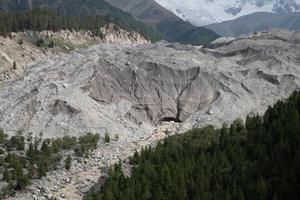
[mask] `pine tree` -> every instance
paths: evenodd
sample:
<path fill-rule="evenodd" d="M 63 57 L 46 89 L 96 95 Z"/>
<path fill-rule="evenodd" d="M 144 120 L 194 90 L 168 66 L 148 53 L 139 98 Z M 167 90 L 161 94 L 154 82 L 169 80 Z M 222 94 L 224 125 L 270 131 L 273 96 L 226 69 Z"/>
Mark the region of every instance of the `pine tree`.
<path fill-rule="evenodd" d="M 37 169 L 39 177 L 40 178 L 41 178 L 47 175 L 47 169 L 43 163 L 41 162 L 43 161 L 39 161 L 37 164 Z"/>
<path fill-rule="evenodd" d="M 16 61 L 13 61 L 13 69 L 16 70 L 17 68 L 17 66 Z"/>
<path fill-rule="evenodd" d="M 33 145 L 34 144 L 30 143 L 28 148 L 26 152 L 26 155 L 30 162 L 31 160 L 32 164 L 34 162 L 36 158 L 35 157 L 36 153 L 35 155 L 35 150 Z"/>
<path fill-rule="evenodd" d="M 7 182 L 10 182 L 10 174 L 7 168 L 6 168 L 3 173 L 3 180 Z"/>
<path fill-rule="evenodd" d="M 48 45 L 49 48 L 53 48 L 54 46 L 54 42 L 51 40 Z"/>
<path fill-rule="evenodd" d="M 49 141 L 45 140 L 42 142 L 41 151 L 45 156 L 50 156 L 51 155 L 51 151 L 49 145 Z"/>
<path fill-rule="evenodd" d="M 71 168 L 71 160 L 72 162 L 71 157 L 69 154 L 65 160 L 65 168 L 68 172 Z"/>
<path fill-rule="evenodd" d="M 108 143 L 110 142 L 110 137 L 108 133 L 105 133 L 105 142 Z"/>

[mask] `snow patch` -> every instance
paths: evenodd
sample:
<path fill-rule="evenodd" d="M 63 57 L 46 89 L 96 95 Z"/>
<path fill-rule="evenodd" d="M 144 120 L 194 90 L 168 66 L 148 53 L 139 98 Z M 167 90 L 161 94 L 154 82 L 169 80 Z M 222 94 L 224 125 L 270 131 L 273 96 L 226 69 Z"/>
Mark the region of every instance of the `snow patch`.
<path fill-rule="evenodd" d="M 155 1 L 181 18 L 186 21 L 188 21 L 197 26 L 202 26 L 206 25 L 235 19 L 239 17 L 257 12 L 293 12 L 300 11 L 300 0 L 183 0 L 155 0 Z"/>

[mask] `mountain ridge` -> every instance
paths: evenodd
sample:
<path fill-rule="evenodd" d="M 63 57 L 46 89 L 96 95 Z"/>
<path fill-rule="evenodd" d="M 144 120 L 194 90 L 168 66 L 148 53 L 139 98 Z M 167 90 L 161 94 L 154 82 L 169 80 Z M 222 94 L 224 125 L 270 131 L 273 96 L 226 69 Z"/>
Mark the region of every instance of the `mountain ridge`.
<path fill-rule="evenodd" d="M 61 15 L 67 15 L 70 17 L 74 16 L 78 17 L 83 16 L 85 17 L 90 16 L 100 16 L 104 18 L 108 21 L 117 21 L 116 26 L 129 27 L 140 33 L 145 36 L 148 35 L 151 37 L 153 36 L 153 41 L 157 41 L 160 37 L 160 35 L 150 27 L 137 20 L 130 14 L 112 6 L 103 0 L 96 0 L 98 1 L 91 0 L 87 0 L 83 1 L 79 0 L 66 0 L 62 1 L 58 0 L 32 0 L 28 1 L 10 0 L 2 0 L 0 3 L 0 11 L 13 12 L 24 12 L 28 11 L 32 8 L 38 8 L 50 10 L 56 12 Z"/>
<path fill-rule="evenodd" d="M 261 12 L 286 13 L 291 13 L 296 11 L 300 11 L 300 1 L 298 0 L 237 0 L 199 0 L 188 0 L 184 1 L 178 0 L 154 0 L 158 3 L 186 21 L 187 21 L 197 26 L 203 26 L 215 23 L 219 23 L 225 21 L 232 20 L 242 16 L 257 12 Z"/>
<path fill-rule="evenodd" d="M 204 27 L 212 30 L 220 35 L 225 36 L 229 36 L 236 37 L 241 35 L 248 34 L 253 32 L 262 31 L 270 29 L 285 29 L 296 30 L 300 29 L 300 12 L 288 13 L 278 13 L 258 12 L 260 13 L 255 13 L 240 17 L 234 20 L 222 22 L 223 23 L 212 24 Z"/>
<path fill-rule="evenodd" d="M 134 27 L 137 32 L 144 32 L 153 37 L 155 41 L 162 38 L 172 42 L 177 42 L 194 44 L 199 45 L 206 44 L 214 40 L 220 36 L 207 28 L 197 28 L 179 18 L 172 13 L 163 8 L 153 1 L 138 0 L 139 4 L 134 1 L 126 2 L 128 1 L 98 0 L 87 0 L 83 1 L 79 0 L 66 0 L 62 1 L 58 0 L 53 0 L 49 1 L 43 0 L 20 1 L 14 0 L 7 1 L 3 0 L 0 4 L 0 10 L 9 11 L 24 11 L 37 7 L 51 9 L 66 15 L 107 15 L 108 18 L 112 17 L 116 19 L 126 26 Z M 192 30 L 195 33 L 192 37 L 187 33 Z M 158 19 L 156 15 L 162 16 Z"/>
<path fill-rule="evenodd" d="M 185 21 L 181 19 L 171 12 L 161 6 L 153 0 L 105 0 L 109 3 L 125 11 L 130 13 L 137 19 L 142 21 L 155 29 L 163 35 L 165 39 L 171 42 L 180 42 L 180 43 L 197 45 L 206 44 L 218 38 L 220 36 L 208 29 L 201 27 L 196 27 Z"/>

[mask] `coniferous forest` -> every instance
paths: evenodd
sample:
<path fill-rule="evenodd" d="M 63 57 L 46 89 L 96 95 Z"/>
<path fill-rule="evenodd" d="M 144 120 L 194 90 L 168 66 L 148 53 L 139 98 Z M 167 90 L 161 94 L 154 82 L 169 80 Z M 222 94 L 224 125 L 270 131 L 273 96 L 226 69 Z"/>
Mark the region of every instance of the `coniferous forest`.
<path fill-rule="evenodd" d="M 200 129 L 194 129 L 184 134 L 170 137 L 159 143 L 156 148 L 147 148 L 134 155 L 130 160 L 132 167 L 131 177 L 125 177 L 122 171 L 121 162 L 113 167 L 103 189 L 99 192 L 91 192 L 86 196 L 86 200 L 102 199 L 107 200 L 151 200 L 182 200 L 186 199 L 195 200 L 211 200 L 215 199 L 236 200 L 251 199 L 255 200 L 266 199 L 275 200 L 279 199 L 286 200 L 295 200 L 300 198 L 300 92 L 294 92 L 287 100 L 277 102 L 274 106 L 269 108 L 263 116 L 249 116 L 244 124 L 242 120 L 236 120 L 229 126 L 225 124 L 220 130 L 210 126 Z"/>
<path fill-rule="evenodd" d="M 4 36 L 8 35 L 12 32 L 21 32 L 27 30 L 39 31 L 50 30 L 55 31 L 62 30 L 77 30 L 75 31 L 83 30 L 90 31 L 97 36 L 102 36 L 101 28 L 110 23 L 115 24 L 117 28 L 123 29 L 129 32 L 134 31 L 140 33 L 144 37 L 149 40 L 154 41 L 158 40 L 160 37 L 155 31 L 143 24 L 139 22 L 125 21 L 112 16 L 106 15 L 83 16 L 63 15 L 46 9 L 36 8 L 32 10 L 25 12 L 9 13 L 11 12 L 0 12 L 0 35 Z"/>

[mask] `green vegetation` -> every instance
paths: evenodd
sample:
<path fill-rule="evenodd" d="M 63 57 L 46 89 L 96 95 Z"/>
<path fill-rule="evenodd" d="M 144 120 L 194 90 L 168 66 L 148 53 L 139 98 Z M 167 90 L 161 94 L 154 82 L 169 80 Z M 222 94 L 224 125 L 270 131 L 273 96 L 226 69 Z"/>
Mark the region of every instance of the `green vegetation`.
<path fill-rule="evenodd" d="M 158 31 L 162 34 L 167 41 L 174 42 L 178 42 L 183 44 L 202 45 L 207 44 L 211 42 L 220 37 L 219 35 L 212 31 L 204 27 L 195 27 L 187 22 L 186 22 L 182 20 L 173 20 L 165 19 L 167 20 L 162 20 L 156 27 Z"/>
<path fill-rule="evenodd" d="M 119 139 L 119 135 L 117 134 L 115 134 L 114 139 L 116 141 L 120 140 Z"/>
<path fill-rule="evenodd" d="M 108 133 L 105 133 L 105 142 L 108 143 L 110 142 L 110 137 Z"/>
<path fill-rule="evenodd" d="M 237 120 L 228 127 L 225 123 L 220 130 L 210 126 L 200 129 L 194 129 L 182 135 L 169 137 L 163 142 L 159 143 L 155 149 L 147 148 L 142 150 L 140 154 L 136 153 L 131 159 L 132 169 L 131 177 L 125 177 L 121 168 L 121 163 L 115 165 L 102 191 L 98 192 L 91 192 L 87 195 L 86 200 L 92 200 L 96 199 L 107 200 L 129 199 L 148 200 L 181 200 L 188 199 L 193 200 L 234 199 L 238 200 L 249 199 L 257 200 L 270 199 L 299 199 L 300 193 L 300 117 L 300 92 L 296 92 L 285 101 L 280 101 L 272 107 L 267 110 L 263 117 L 257 116 L 248 116 L 245 125 L 241 120 Z"/>
<path fill-rule="evenodd" d="M 23 39 L 21 38 L 19 39 L 18 40 L 18 44 L 21 45 L 23 44 Z"/>
<path fill-rule="evenodd" d="M 31 6 L 29 6 L 29 1 L 17 1 L 5 0 L 0 3 L 0 10 L 12 12 L 25 12 L 31 8 L 46 8 L 67 16 L 94 16 L 98 15 L 105 16 L 114 20 L 124 29 L 134 30 L 140 33 L 147 38 L 155 42 L 158 38 L 163 38 L 171 42 L 178 42 L 188 44 L 202 45 L 211 42 L 220 36 L 204 27 L 196 27 L 187 22 L 184 21 L 177 17 L 168 16 L 166 17 L 164 11 L 162 14 L 158 5 L 158 7 L 153 3 L 154 7 L 149 6 L 153 4 L 148 2 L 146 7 L 142 0 L 138 4 L 134 1 L 117 1 L 113 4 L 120 4 L 124 7 L 132 7 L 133 4 L 135 8 L 140 7 L 137 15 L 134 14 L 136 18 L 144 22 L 153 28 L 153 30 L 141 22 L 136 20 L 132 15 L 112 6 L 104 0 L 62 0 L 45 0 L 31 1 Z"/>
<path fill-rule="evenodd" d="M 49 10 L 37 8 L 27 12 L 16 13 L 0 12 L 0 35 L 8 35 L 12 32 L 18 32 L 28 30 L 39 31 L 48 30 L 57 31 L 62 29 L 65 30 L 86 30 L 91 31 L 94 35 L 98 36 L 102 36 L 101 28 L 107 25 L 112 23 L 116 25 L 116 29 L 122 29 L 126 30 L 130 32 L 134 31 L 138 32 L 147 39 L 154 41 L 158 40 L 159 36 L 150 28 L 138 22 L 134 23 L 130 23 L 111 16 L 101 16 L 97 15 L 93 16 L 74 16 L 68 15 L 66 16 Z M 37 41 L 37 47 L 43 44 L 42 40 Z"/>
<path fill-rule="evenodd" d="M 109 22 L 113 22 L 119 27 L 129 31 L 133 30 L 140 33 L 146 38 L 151 40 L 155 40 L 159 38 L 158 34 L 151 28 L 147 26 L 143 23 L 137 20 L 130 14 L 112 6 L 104 0 L 49 0 L 21 1 L 2 0 L 2 3 L 0 0 L 0 10 L 11 12 L 26 12 L 33 8 L 46 8 L 53 11 L 65 16 L 98 16 Z M 93 24 L 96 26 L 98 24 Z M 95 17 L 91 17 L 92 19 Z"/>
<path fill-rule="evenodd" d="M 28 134 L 25 138 L 20 130 L 16 135 L 9 138 L 7 136 L 1 128 L 0 130 L 0 146 L 2 151 L 0 158 L 0 168 L 3 169 L 3 179 L 8 185 L 6 189 L 0 193 L 0 199 L 2 195 L 9 194 L 15 190 L 21 190 L 30 184 L 30 180 L 40 178 L 46 176 L 47 172 L 58 168 L 63 156 L 63 152 L 68 151 L 74 151 L 77 155 L 84 155 L 88 157 L 91 151 L 95 149 L 100 138 L 99 134 L 93 134 L 89 133 L 78 138 L 74 137 L 66 136 L 62 138 L 50 139 L 42 139 L 42 134 L 38 137 L 33 138 L 31 134 Z M 71 158 L 70 153 L 64 161 L 64 166 L 66 170 L 71 170 Z M 80 149 L 80 154 L 76 152 Z"/>
<path fill-rule="evenodd" d="M 96 134 L 94 135 L 90 133 L 89 133 L 85 136 L 79 137 L 78 142 L 79 145 L 77 146 L 75 150 L 77 155 L 80 156 L 86 155 L 84 156 L 87 157 L 88 157 L 90 149 L 91 150 L 96 149 L 97 145 L 98 142 L 100 138 L 99 134 Z"/>
<path fill-rule="evenodd" d="M 55 47 L 54 46 L 54 43 L 52 39 L 49 43 L 48 47 L 51 48 Z"/>
<path fill-rule="evenodd" d="M 201 45 L 208 44 L 213 41 L 220 37 L 219 35 L 212 31 L 203 27 L 198 27 L 188 31 L 178 39 L 178 42 L 185 44 L 197 45 Z"/>
<path fill-rule="evenodd" d="M 72 162 L 71 157 L 69 154 L 68 156 L 65 160 L 65 169 L 69 171 L 71 168 L 71 160 Z"/>

